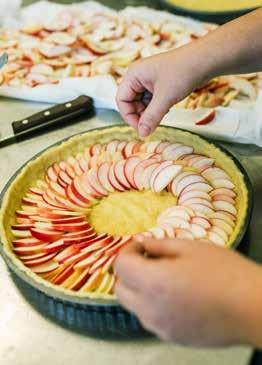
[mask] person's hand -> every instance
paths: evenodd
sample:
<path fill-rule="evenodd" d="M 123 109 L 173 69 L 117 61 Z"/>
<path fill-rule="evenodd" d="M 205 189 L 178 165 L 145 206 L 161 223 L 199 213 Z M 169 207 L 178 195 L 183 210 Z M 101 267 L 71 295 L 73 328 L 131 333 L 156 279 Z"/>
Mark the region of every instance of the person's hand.
<path fill-rule="evenodd" d="M 152 133 L 161 121 L 164 116 L 173 105 L 181 100 L 205 81 L 208 68 L 208 60 L 203 65 L 197 58 L 197 53 L 201 52 L 201 46 L 197 47 L 193 43 L 175 50 L 140 60 L 131 65 L 123 79 L 118 89 L 117 98 L 117 102 L 120 113 L 125 121 L 137 130 L 140 135 L 144 137 Z"/>
<path fill-rule="evenodd" d="M 137 315 L 143 326 L 156 334 L 163 339 L 186 345 L 222 345 L 247 343 L 256 346 L 262 346 L 262 272 L 260 266 L 248 260 L 237 253 L 204 241 L 164 240 L 147 239 L 141 242 L 134 241 L 121 251 L 115 263 L 115 269 L 118 277 L 115 289 L 117 296 L 124 307 Z"/>

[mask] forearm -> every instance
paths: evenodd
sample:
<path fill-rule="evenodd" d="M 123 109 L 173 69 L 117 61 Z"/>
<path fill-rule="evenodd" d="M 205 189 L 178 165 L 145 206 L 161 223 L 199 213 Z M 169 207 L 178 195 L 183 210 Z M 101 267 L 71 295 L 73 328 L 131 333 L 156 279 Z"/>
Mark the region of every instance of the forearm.
<path fill-rule="evenodd" d="M 257 10 L 220 27 L 206 36 L 196 41 L 191 43 L 192 55 L 197 62 L 204 79 L 204 80 L 221 75 L 253 72 L 262 71 L 262 9 Z"/>

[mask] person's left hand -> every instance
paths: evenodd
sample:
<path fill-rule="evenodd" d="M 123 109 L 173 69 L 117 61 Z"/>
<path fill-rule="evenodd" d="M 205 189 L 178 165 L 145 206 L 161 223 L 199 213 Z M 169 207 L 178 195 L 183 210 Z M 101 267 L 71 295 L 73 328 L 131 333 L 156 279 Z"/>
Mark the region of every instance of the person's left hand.
<path fill-rule="evenodd" d="M 115 288 L 116 293 L 123 306 L 137 315 L 143 326 L 156 334 L 163 339 L 182 344 L 193 345 L 217 345 L 249 343 L 254 345 L 261 343 L 262 314 L 260 314 L 262 306 L 262 271 L 260 266 L 229 250 L 204 241 L 164 240 L 147 239 L 139 242 L 134 241 L 121 251 L 115 263 L 115 268 L 118 278 Z"/>

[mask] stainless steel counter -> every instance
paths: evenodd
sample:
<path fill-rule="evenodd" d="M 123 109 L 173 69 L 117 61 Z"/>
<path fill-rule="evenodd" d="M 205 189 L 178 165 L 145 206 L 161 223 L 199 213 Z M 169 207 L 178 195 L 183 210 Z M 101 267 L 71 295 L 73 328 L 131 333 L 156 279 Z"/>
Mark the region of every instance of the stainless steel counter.
<path fill-rule="evenodd" d="M 115 341 L 108 341 L 92 338 L 62 327 L 52 322 L 39 313 L 23 295 L 15 283 L 2 259 L 0 257 L 0 365 L 36 365 L 53 364 L 60 365 L 82 364 L 103 365 L 107 363 L 116 365 L 121 364 L 154 365 L 158 364 L 195 365 L 246 365 L 250 354 L 250 348 L 234 348 L 219 350 L 209 350 L 205 349 L 197 350 L 170 345 L 154 339 Z M 117 113 L 100 109 L 92 120 L 80 122 L 21 143 L 0 149 L 0 191 L 9 178 L 22 164 L 42 149 L 62 139 L 91 128 L 122 122 Z M 251 178 L 255 193 L 255 203 L 250 232 L 250 246 L 247 253 L 254 259 L 262 262 L 262 234 L 261 230 L 262 218 L 262 150 L 252 146 L 228 145 L 226 147 L 243 163 Z M 7 132 L 10 128 L 10 122 L 46 107 L 47 105 L 0 99 L 0 132 Z"/>

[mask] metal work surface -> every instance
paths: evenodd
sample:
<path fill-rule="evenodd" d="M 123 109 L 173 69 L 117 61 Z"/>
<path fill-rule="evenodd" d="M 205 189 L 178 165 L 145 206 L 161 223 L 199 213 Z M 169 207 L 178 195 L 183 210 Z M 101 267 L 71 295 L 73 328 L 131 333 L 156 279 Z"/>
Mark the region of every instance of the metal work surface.
<path fill-rule="evenodd" d="M 182 365 L 192 364 L 197 365 L 246 365 L 250 354 L 250 348 L 234 348 L 219 350 L 202 350 L 189 349 L 164 343 L 154 338 L 145 339 L 105 340 L 90 337 L 83 333 L 78 333 L 74 331 L 60 326 L 39 313 L 18 287 L 2 259 L 0 257 L 0 296 L 1 300 L 0 309 L 0 365 L 38 365 L 47 364 L 65 365 L 90 363 L 94 365 L 111 364 L 131 364 L 135 363 L 139 365 L 171 364 Z M 0 149 L 0 188 L 1 190 L 14 172 L 26 161 L 38 152 L 50 145 L 64 138 L 91 128 L 113 124 L 122 122 L 118 114 L 112 111 L 100 110 L 91 120 L 79 122 L 20 143 Z M 250 176 L 254 189 L 254 210 L 250 228 L 248 254 L 255 260 L 262 262 L 262 250 L 261 246 L 262 238 L 261 226 L 262 208 L 262 150 L 253 146 L 225 145 L 242 163 Z M 0 124 L 0 133 L 7 132 L 10 128 L 11 121 L 22 118 L 47 106 L 42 104 L 28 103 L 13 100 L 1 99 L 0 104 L 1 115 Z"/>

